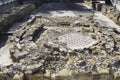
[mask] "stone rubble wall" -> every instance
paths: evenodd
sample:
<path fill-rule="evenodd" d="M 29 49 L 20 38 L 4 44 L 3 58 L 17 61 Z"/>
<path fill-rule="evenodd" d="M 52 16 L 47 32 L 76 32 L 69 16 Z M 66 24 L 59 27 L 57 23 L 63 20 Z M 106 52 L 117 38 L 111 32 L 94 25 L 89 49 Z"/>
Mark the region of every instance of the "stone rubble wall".
<path fill-rule="evenodd" d="M 100 11 L 106 16 L 112 20 L 117 24 L 120 25 L 120 11 L 119 11 L 112 6 L 104 4 L 105 3 L 100 3 L 99 1 L 95 1 L 89 0 L 91 1 L 85 1 L 85 5 L 86 4 L 94 9 L 94 10 L 99 11 Z"/>
<path fill-rule="evenodd" d="M 12 1 L 7 2 L 9 1 L 1 3 L 0 4 L 0 14 L 4 13 L 5 11 L 13 7 L 19 6 L 18 2 L 15 0 L 10 0 Z"/>
<path fill-rule="evenodd" d="M 117 11 L 114 7 L 107 5 L 103 5 L 102 8 L 101 12 L 105 15 L 111 19 L 116 23 L 119 25 L 120 25 L 120 11 Z"/>
<path fill-rule="evenodd" d="M 5 14 L 2 14 L 0 20 L 0 31 L 1 31 L 5 30 L 11 26 L 17 21 L 18 21 L 22 18 L 24 17 L 32 11 L 36 9 L 35 5 L 33 4 L 27 4 L 23 5 L 19 7 L 11 8 L 13 9 L 7 12 L 9 13 Z"/>

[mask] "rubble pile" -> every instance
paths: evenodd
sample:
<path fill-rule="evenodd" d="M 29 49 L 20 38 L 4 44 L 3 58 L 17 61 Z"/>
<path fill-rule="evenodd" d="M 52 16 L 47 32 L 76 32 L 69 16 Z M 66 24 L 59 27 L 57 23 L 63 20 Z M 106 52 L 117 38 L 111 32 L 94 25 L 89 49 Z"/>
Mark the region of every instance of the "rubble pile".
<path fill-rule="evenodd" d="M 5 67 L 1 66 L 0 69 L 0 79 L 5 80 L 9 78 L 13 78 L 15 80 L 28 80 L 51 79 L 57 79 L 68 80 L 73 79 L 71 80 L 81 79 L 81 80 L 85 79 L 94 80 L 92 79 L 97 79 L 98 77 L 102 80 L 119 80 L 120 78 L 120 69 L 119 65 L 120 61 L 120 31 L 115 28 L 110 27 L 102 26 L 93 19 L 92 16 L 82 17 L 83 16 L 73 17 L 56 17 L 40 16 L 32 15 L 30 19 L 26 22 L 22 24 L 19 28 L 14 31 L 13 30 L 13 35 L 9 37 L 9 43 L 8 41 L 11 57 L 13 62 L 12 65 L 7 66 Z M 70 44 L 75 44 L 75 47 L 70 47 Z M 82 48 L 78 48 L 83 44 Z M 77 44 L 77 49 L 76 47 Z"/>

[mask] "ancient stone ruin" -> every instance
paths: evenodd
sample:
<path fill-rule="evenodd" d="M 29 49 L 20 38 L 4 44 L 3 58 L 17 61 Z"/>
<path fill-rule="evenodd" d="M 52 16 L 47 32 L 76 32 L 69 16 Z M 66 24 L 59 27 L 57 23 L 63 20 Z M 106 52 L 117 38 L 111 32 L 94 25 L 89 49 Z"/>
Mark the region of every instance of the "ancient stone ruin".
<path fill-rule="evenodd" d="M 0 19 L 0 44 L 1 42 L 0 49 L 0 80 L 120 80 L 120 26 L 118 10 L 107 7 L 108 5 L 101 3 L 101 11 L 97 11 L 91 6 L 87 4 L 93 0 L 85 0 L 84 3 L 45 3 L 38 7 L 38 5 L 32 3 L 22 5 L 18 7 L 13 8 L 6 14 L 0 14 L 2 16 Z M 115 10 L 117 15 L 114 14 L 112 10 Z M 111 11 L 109 14 L 109 10 Z"/>

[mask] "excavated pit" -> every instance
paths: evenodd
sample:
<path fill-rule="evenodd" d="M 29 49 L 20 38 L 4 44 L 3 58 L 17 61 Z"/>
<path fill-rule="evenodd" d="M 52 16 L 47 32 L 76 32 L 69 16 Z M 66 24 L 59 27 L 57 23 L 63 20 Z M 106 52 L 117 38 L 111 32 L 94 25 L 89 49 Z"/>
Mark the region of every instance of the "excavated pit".
<path fill-rule="evenodd" d="M 113 40 L 116 40 L 112 38 L 113 34 L 111 34 L 111 32 L 115 34 L 114 29 L 100 26 L 95 23 L 97 22 L 93 22 L 94 18 L 91 21 L 91 16 L 88 16 L 88 18 L 86 18 L 86 22 L 82 23 L 81 24 L 83 18 L 75 17 L 57 17 L 57 19 L 54 19 L 54 17 L 40 17 L 36 16 L 34 23 L 25 25 L 15 31 L 14 36 L 10 38 L 10 42 L 9 43 L 14 46 L 10 48 L 11 54 L 13 56 L 14 60 L 15 63 L 10 68 L 10 69 L 14 69 L 18 67 L 19 65 L 19 70 L 17 70 L 17 74 L 18 73 L 24 70 L 25 78 L 29 80 L 31 77 L 34 79 L 51 79 L 60 79 L 64 80 L 65 79 L 69 80 L 71 77 L 72 79 L 70 80 L 80 79 L 86 79 L 90 78 L 92 80 L 97 78 L 98 76 L 103 80 L 109 79 L 112 80 L 114 77 L 113 73 L 118 73 L 113 69 L 112 68 L 116 66 L 114 66 L 114 62 L 118 61 L 119 60 L 115 58 L 120 56 L 117 53 L 116 56 L 114 50 L 114 41 Z M 113 41 L 113 43 L 106 43 L 107 37 L 109 37 L 109 41 Z M 50 19 L 55 21 L 54 23 L 48 21 L 46 21 Z M 107 30 L 109 32 L 106 34 L 101 32 Z M 88 22 L 89 20 L 89 24 L 86 25 L 85 23 Z M 68 18 L 70 18 L 68 22 L 66 22 Z M 112 67 L 108 65 L 113 65 L 113 67 Z M 32 74 L 30 78 L 30 75 L 27 74 Z M 111 49 L 109 45 L 111 45 Z M 80 75 L 84 75 L 84 77 L 82 76 Z M 19 33 L 20 35 L 16 34 Z"/>

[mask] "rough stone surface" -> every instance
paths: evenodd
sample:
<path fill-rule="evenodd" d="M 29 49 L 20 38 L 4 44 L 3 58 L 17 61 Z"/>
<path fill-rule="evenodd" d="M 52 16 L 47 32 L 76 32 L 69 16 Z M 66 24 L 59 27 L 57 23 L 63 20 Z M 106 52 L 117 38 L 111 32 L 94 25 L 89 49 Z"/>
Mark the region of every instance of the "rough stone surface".
<path fill-rule="evenodd" d="M 24 16 L 28 14 L 35 9 L 35 5 L 33 4 L 26 4 L 24 5 L 23 5 L 19 7 L 15 7 L 9 11 L 8 12 L 7 14 L 2 14 L 0 20 L 0 31 L 4 30 L 8 28 L 13 25 L 16 21 L 18 21 L 24 17 L 26 17 Z"/>
<path fill-rule="evenodd" d="M 102 13 L 111 19 L 116 23 L 120 25 L 120 11 L 116 10 L 114 7 L 107 5 L 103 5 L 102 8 Z"/>

